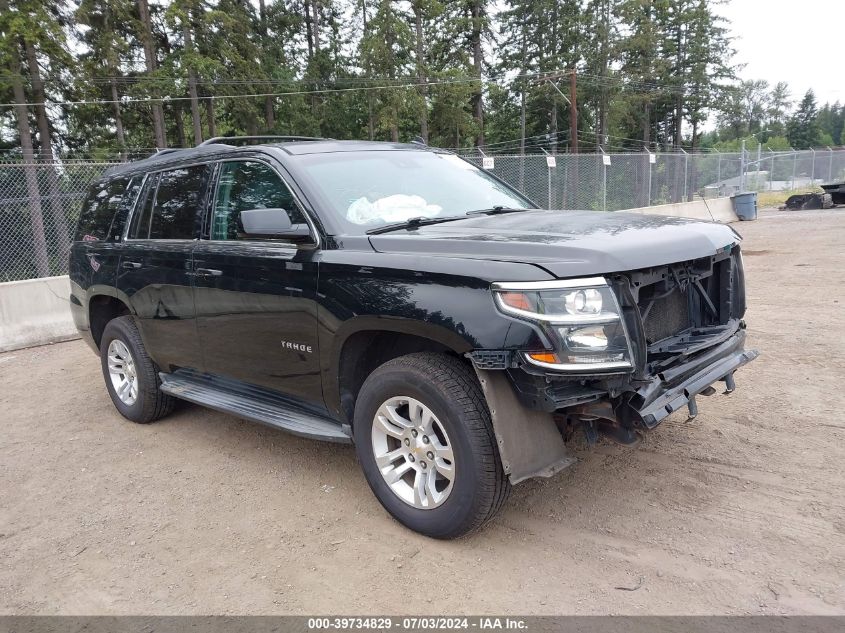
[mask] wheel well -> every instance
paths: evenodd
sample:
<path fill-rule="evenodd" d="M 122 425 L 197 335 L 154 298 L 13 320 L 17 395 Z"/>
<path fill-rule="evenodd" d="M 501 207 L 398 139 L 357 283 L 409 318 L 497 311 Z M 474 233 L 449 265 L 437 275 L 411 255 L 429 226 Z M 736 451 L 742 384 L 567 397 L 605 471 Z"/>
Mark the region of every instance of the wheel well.
<path fill-rule="evenodd" d="M 113 297 L 101 295 L 90 298 L 89 305 L 89 323 L 91 334 L 98 348 L 99 348 L 103 332 L 108 322 L 117 317 L 130 314 L 129 308 L 121 301 Z"/>
<path fill-rule="evenodd" d="M 345 342 L 341 352 L 338 377 L 341 407 L 347 419 L 351 422 L 354 417 L 354 409 L 358 394 L 366 378 L 378 367 L 391 360 L 411 353 L 426 352 L 445 353 L 465 361 L 460 355 L 450 348 L 433 340 L 405 333 L 370 331 L 362 331 L 351 335 Z"/>

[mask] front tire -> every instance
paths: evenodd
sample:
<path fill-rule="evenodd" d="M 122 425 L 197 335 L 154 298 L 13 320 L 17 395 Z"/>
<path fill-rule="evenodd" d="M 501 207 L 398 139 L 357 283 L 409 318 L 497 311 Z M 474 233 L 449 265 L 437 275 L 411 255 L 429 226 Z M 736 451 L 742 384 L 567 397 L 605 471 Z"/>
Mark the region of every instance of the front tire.
<path fill-rule="evenodd" d="M 155 421 L 171 412 L 175 402 L 173 398 L 161 392 L 159 388 L 161 383 L 158 373 L 158 369 L 147 353 L 132 317 L 124 316 L 109 321 L 104 330 L 100 344 L 101 366 L 108 391 L 114 405 L 124 417 L 134 422 L 143 424 Z"/>
<path fill-rule="evenodd" d="M 508 495 L 510 486 L 504 473 L 496 445 L 489 411 L 476 377 L 470 368 L 459 360 L 443 354 L 417 353 L 394 359 L 376 369 L 363 384 L 355 406 L 354 437 L 358 456 L 368 483 L 382 506 L 402 524 L 427 536 L 444 539 L 457 538 L 481 527 L 498 512 Z"/>

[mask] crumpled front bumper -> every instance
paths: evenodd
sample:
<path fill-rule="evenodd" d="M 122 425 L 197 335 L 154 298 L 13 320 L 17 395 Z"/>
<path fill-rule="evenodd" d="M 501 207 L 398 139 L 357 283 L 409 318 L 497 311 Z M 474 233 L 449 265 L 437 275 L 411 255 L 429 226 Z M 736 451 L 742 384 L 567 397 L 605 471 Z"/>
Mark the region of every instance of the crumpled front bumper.
<path fill-rule="evenodd" d="M 657 374 L 633 382 L 629 376 L 585 376 L 582 381 L 569 376 L 553 381 L 516 369 L 505 371 L 500 362 L 493 368 L 482 368 L 477 356 L 472 356 L 480 383 L 488 404 L 503 468 L 513 484 L 532 477 L 547 477 L 576 462 L 567 449 L 564 429 L 582 422 L 589 441 L 594 442 L 600 433 L 624 444 L 635 443 L 635 428 L 652 429 L 673 412 L 692 403 L 691 412 L 695 410 L 695 396 L 707 391 L 714 382 L 725 381 L 729 390 L 733 388 L 733 372 L 758 356 L 758 351 L 744 349 L 746 334 L 741 326 L 728 339 L 661 368 Z M 489 364 L 501 358 L 487 354 L 483 359 Z"/>
<path fill-rule="evenodd" d="M 736 370 L 756 358 L 760 354 L 755 350 L 744 350 L 746 335 L 744 330 L 739 330 L 729 339 L 687 361 L 680 363 L 662 371 L 651 379 L 649 383 L 638 389 L 628 403 L 633 413 L 646 428 L 650 429 L 656 426 L 667 416 L 694 401 L 694 397 L 707 389 L 714 383 L 721 380 L 725 380 L 729 387 L 733 384 L 732 376 Z"/>

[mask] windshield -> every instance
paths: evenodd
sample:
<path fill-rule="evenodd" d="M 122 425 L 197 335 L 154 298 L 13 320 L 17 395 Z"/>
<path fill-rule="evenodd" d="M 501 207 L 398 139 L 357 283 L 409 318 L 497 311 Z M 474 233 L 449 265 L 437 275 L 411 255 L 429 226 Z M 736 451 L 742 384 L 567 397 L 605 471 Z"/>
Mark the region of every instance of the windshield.
<path fill-rule="evenodd" d="M 374 228 L 415 218 L 443 218 L 464 216 L 467 212 L 500 206 L 520 209 L 535 208 L 531 202 L 478 168 L 451 154 L 414 150 L 368 151 L 315 154 L 300 157 L 299 165 L 314 190 L 321 195 L 323 202 L 350 231 L 360 233 Z"/>

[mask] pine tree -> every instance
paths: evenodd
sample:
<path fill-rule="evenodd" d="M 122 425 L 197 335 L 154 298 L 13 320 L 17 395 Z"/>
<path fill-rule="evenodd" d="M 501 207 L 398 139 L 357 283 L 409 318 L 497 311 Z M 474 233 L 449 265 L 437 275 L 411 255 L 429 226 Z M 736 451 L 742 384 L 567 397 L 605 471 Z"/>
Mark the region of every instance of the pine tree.
<path fill-rule="evenodd" d="M 499 15 L 503 39 L 500 43 L 500 65 L 497 73 L 505 77 L 509 71 L 517 70 L 518 74 L 510 83 L 510 91 L 519 95 L 519 126 L 518 133 L 519 141 L 518 150 L 520 154 L 524 154 L 526 150 L 528 100 L 532 94 L 533 83 L 529 78 L 530 73 L 535 73 L 542 55 L 538 39 L 532 35 L 538 31 L 538 14 L 534 9 L 535 3 L 531 0 L 508 0 L 506 10 Z M 496 141 L 503 142 L 514 137 L 500 125 L 493 128 L 499 133 L 494 133 Z M 508 145 L 511 151 L 517 148 L 513 145 Z M 505 103 L 504 94 L 501 103 Z M 500 106 L 497 111 L 505 109 Z"/>
<path fill-rule="evenodd" d="M 766 127 L 772 136 L 784 136 L 786 127 L 787 114 L 792 106 L 790 91 L 787 82 L 778 82 L 772 89 L 767 98 L 766 117 Z"/>
<path fill-rule="evenodd" d="M 436 0 L 411 0 L 414 26 L 414 58 L 415 72 L 418 85 L 418 101 L 416 105 L 419 119 L 419 136 L 427 143 L 429 139 L 429 125 L 428 82 L 430 67 L 429 42 L 431 38 L 432 19 L 443 9 Z"/>
<path fill-rule="evenodd" d="M 811 89 L 806 92 L 795 113 L 789 120 L 786 127 L 786 135 L 791 145 L 797 149 L 808 149 L 821 145 L 821 132 L 817 118 L 818 112 L 814 93 Z"/>
<path fill-rule="evenodd" d="M 152 22 L 148 0 L 137 0 L 138 8 L 138 16 L 137 29 L 140 41 L 142 42 L 147 74 L 153 76 L 158 66 L 158 54 L 152 27 Z M 152 115 L 156 147 L 163 148 L 167 146 L 167 141 L 165 133 L 163 108 L 160 102 L 154 100 L 150 106 Z M 149 94 L 155 100 L 158 96 L 158 91 L 154 89 Z"/>
<path fill-rule="evenodd" d="M 506 11 L 500 16 L 503 36 L 501 64 L 498 73 L 506 77 L 509 68 L 520 70 L 519 74 L 511 83 L 512 90 L 520 95 L 519 112 L 520 126 L 518 134 L 521 139 L 546 135 L 548 139 L 538 145 L 554 153 L 561 138 L 569 138 L 560 129 L 568 113 L 568 106 L 558 90 L 547 81 L 539 81 L 529 75 L 539 74 L 558 82 L 565 79 L 565 72 L 576 68 L 581 60 L 583 32 L 583 18 L 581 14 L 581 3 L 577 0 L 544 0 L 540 2 L 525 0 L 511 0 Z M 520 141 L 520 151 L 524 151 L 527 145 Z"/>
<path fill-rule="evenodd" d="M 409 16 L 403 12 L 399 3 L 388 0 L 378 0 L 376 10 L 361 41 L 361 57 L 365 68 L 391 85 L 397 85 L 396 80 L 409 74 L 412 57 L 411 51 L 414 47 L 413 35 L 409 26 Z M 377 90 L 376 95 L 378 102 L 376 124 L 377 129 L 387 131 L 389 140 L 396 142 L 399 140 L 400 119 L 406 106 L 407 96 L 402 88 L 395 87 Z"/>
<path fill-rule="evenodd" d="M 131 33 L 127 27 L 133 18 L 134 3 L 130 0 L 82 0 L 74 13 L 77 23 L 86 27 L 79 36 L 80 43 L 86 47 L 79 57 L 80 78 L 76 85 L 79 93 L 82 97 L 113 102 L 108 109 L 91 108 L 91 117 L 86 120 L 82 112 L 74 120 L 78 123 L 85 120 L 85 129 L 77 129 L 76 133 L 91 145 L 104 144 L 112 146 L 111 131 L 102 125 L 103 115 L 110 110 L 114 128 L 114 140 L 122 158 L 126 159 L 126 134 L 121 100 L 123 96 L 122 87 L 125 82 L 124 65 L 131 49 Z"/>
<path fill-rule="evenodd" d="M 820 131 L 820 144 L 827 146 L 837 145 L 840 142 L 841 128 L 838 127 L 841 120 L 839 110 L 840 110 L 838 102 L 832 105 L 827 102 L 819 111 L 817 118 Z"/>
<path fill-rule="evenodd" d="M 2 81 L 10 85 L 15 105 L 15 116 L 23 160 L 26 164 L 24 168 L 31 223 L 36 276 L 43 277 L 50 275 L 42 206 L 37 173 L 34 163 L 35 155 L 29 121 L 29 114 L 22 72 L 20 41 L 20 26 L 25 23 L 18 7 L 11 7 L 8 0 L 0 0 L 0 59 L 4 62 L 3 67 L 8 70 L 8 74 Z"/>
<path fill-rule="evenodd" d="M 16 0 L 13 5 L 0 7 L 9 19 L 5 26 L 7 43 L 3 46 L 7 51 L 15 94 L 15 101 L 21 106 L 25 103 L 19 99 L 26 94 L 21 92 L 18 77 L 25 67 L 29 79 L 30 91 L 38 134 L 39 151 L 38 158 L 49 166 L 44 170 L 52 230 L 57 247 L 56 260 L 63 263 L 67 260 L 69 245 L 68 232 L 58 175 L 54 165 L 55 156 L 53 135 L 55 127 L 50 120 L 47 109 L 48 92 L 45 86 L 42 65 L 48 75 L 58 76 L 74 63 L 65 43 L 64 2 L 58 2 L 48 5 L 36 0 Z M 24 109 L 18 108 L 18 126 L 22 147 L 26 149 L 26 141 L 31 139 L 27 122 L 23 121 Z"/>
<path fill-rule="evenodd" d="M 596 148 L 600 150 L 608 143 L 608 120 L 611 100 L 618 91 L 618 85 L 614 80 L 610 65 L 617 55 L 617 50 L 620 45 L 616 19 L 622 8 L 618 0 L 589 0 L 586 9 L 585 18 L 592 27 L 588 32 L 585 49 L 589 51 L 585 58 L 587 72 L 591 75 L 592 88 L 588 94 L 595 103 L 596 118 L 595 141 Z"/>

